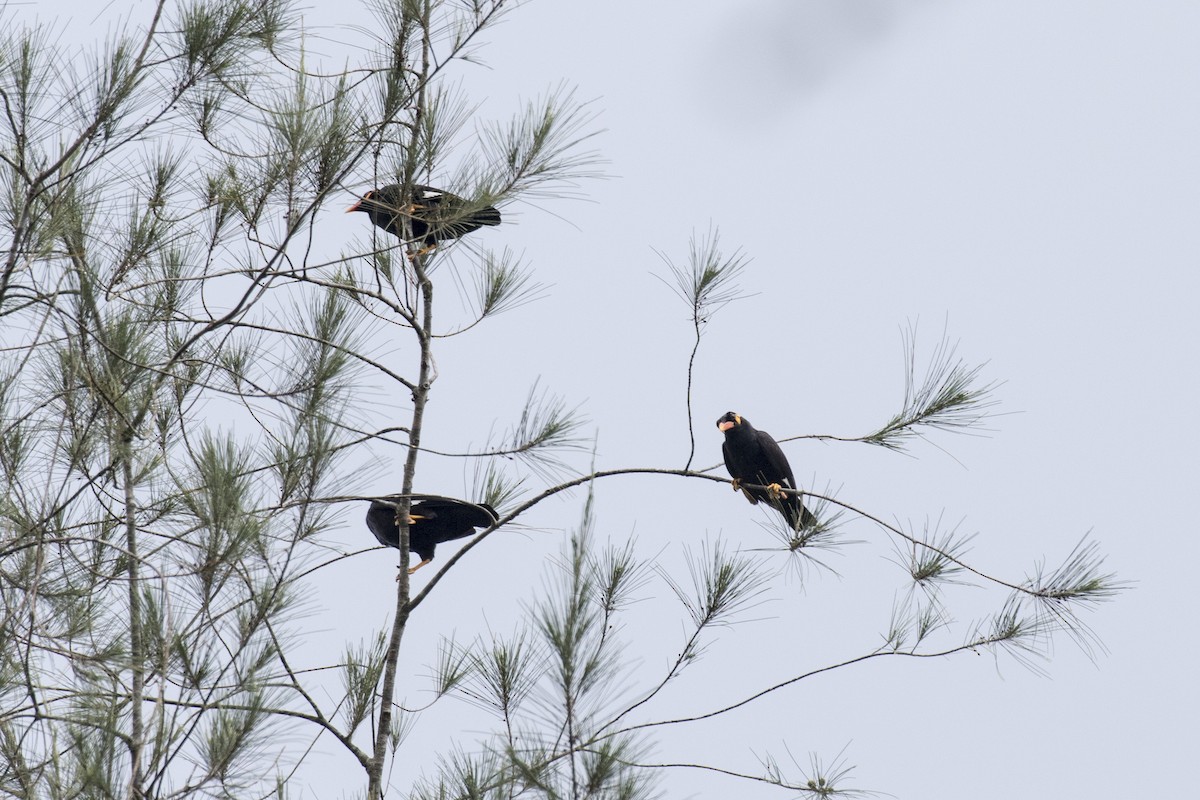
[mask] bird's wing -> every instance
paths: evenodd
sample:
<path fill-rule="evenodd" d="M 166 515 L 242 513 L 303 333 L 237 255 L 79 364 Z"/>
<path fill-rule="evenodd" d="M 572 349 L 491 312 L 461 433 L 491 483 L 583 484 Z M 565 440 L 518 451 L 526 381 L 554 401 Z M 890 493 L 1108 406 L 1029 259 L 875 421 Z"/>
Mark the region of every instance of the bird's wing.
<path fill-rule="evenodd" d="M 759 442 L 764 457 L 770 468 L 770 475 L 777 476 L 781 485 L 786 478 L 786 488 L 796 489 L 797 485 L 790 465 L 784 453 L 778 443 L 768 434 L 762 431 L 757 431 Z"/>

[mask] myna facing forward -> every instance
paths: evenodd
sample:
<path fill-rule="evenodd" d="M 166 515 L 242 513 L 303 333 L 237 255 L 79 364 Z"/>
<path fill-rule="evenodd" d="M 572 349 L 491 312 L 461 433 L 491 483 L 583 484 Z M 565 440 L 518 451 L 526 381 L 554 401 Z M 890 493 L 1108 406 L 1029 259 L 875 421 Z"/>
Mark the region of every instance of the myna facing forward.
<path fill-rule="evenodd" d="M 763 500 L 782 513 L 794 531 L 798 525 L 806 528 L 816 524 L 816 519 L 803 505 L 795 492 L 784 493 L 779 489 L 798 489 L 791 467 L 778 443 L 767 433 L 756 429 L 743 417 L 731 411 L 722 416 L 715 424 L 724 434 L 723 454 L 726 466 L 734 482 L 734 490 L 741 490 L 753 505 Z M 751 489 L 741 484 L 752 484 L 768 487 Z"/>

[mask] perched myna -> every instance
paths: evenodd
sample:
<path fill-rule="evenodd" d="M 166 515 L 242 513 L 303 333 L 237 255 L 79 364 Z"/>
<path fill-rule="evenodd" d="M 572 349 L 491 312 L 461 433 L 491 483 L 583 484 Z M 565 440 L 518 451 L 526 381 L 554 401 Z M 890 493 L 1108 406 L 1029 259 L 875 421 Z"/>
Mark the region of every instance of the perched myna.
<path fill-rule="evenodd" d="M 728 412 L 717 421 L 717 426 L 724 434 L 723 455 L 726 466 L 733 480 L 733 489 L 742 491 L 753 505 L 765 500 L 782 514 L 794 531 L 800 526 L 806 528 L 816 524 L 817 520 L 803 505 L 795 491 L 784 493 L 781 489 L 794 490 L 798 488 L 791 468 L 784 453 L 776 441 L 767 433 L 756 429 L 744 418 L 733 412 Z M 744 483 L 768 487 L 753 489 L 743 487 Z"/>
<path fill-rule="evenodd" d="M 432 561 L 437 544 L 468 536 L 474 533 L 476 528 L 486 528 L 500 519 L 494 509 L 488 504 L 473 504 L 465 501 L 414 494 L 409 512 L 409 549 L 421 557 L 422 561 L 408 570 L 410 574 Z M 368 527 L 380 544 L 399 549 L 399 529 L 395 522 L 396 512 L 395 498 L 371 501 L 366 517 Z"/>
<path fill-rule="evenodd" d="M 413 185 L 413 197 L 404 197 L 401 185 L 393 184 L 369 191 L 347 211 L 362 211 L 367 213 L 372 223 L 399 238 L 404 238 L 403 219 L 407 219 L 414 241 L 419 241 L 429 248 L 441 241 L 456 238 L 485 226 L 500 225 L 501 219 L 499 211 L 493 206 L 475 207 L 459 196 L 427 186 Z"/>

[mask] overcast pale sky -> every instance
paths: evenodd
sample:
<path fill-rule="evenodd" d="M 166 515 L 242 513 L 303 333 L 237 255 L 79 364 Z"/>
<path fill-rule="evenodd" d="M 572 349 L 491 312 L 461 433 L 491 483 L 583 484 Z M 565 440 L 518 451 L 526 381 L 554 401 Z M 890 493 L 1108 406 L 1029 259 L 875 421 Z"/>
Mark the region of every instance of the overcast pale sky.
<path fill-rule="evenodd" d="M 485 37 L 484 66 L 459 69 L 463 87 L 486 117 L 505 117 L 524 99 L 565 81 L 592 102 L 608 179 L 580 185 L 586 199 L 507 206 L 504 226 L 476 235 L 490 247 L 520 250 L 549 289 L 542 300 L 496 319 L 485 333 L 444 343 L 426 440 L 455 450 L 514 416 L 534 379 L 583 408 L 598 432 L 596 466 L 681 466 L 687 451 L 682 388 L 690 335 L 687 310 L 653 274 L 664 272 L 655 248 L 683 263 L 691 233 L 718 227 L 725 247 L 748 256 L 743 299 L 715 315 L 700 352 L 694 393 L 701 465 L 721 460 L 716 418 L 731 408 L 779 438 L 806 433 L 865 434 L 895 412 L 903 391 L 899 331 L 913 321 L 926 355 L 946 329 L 965 360 L 983 363 L 1001 404 L 987 437 L 938 436 L 908 457 L 849 444 L 788 443 L 785 447 L 799 480 L 917 528 L 928 519 L 979 533 L 969 557 L 988 572 L 1021 581 L 1041 562 L 1056 566 L 1088 531 L 1133 589 L 1088 619 L 1110 652 L 1091 661 L 1063 639 L 1041 677 L 1003 657 L 965 655 L 937 662 L 873 662 L 800 683 L 762 706 L 675 734 L 654 757 L 704 760 L 732 770 L 756 771 L 758 753 L 837 756 L 858 767 L 852 785 L 910 800 L 1188 796 L 1198 735 L 1191 567 L 1200 555 L 1192 508 L 1197 478 L 1197 255 L 1200 251 L 1200 5 L 1181 1 L 1005 2 L 831 0 L 724 3 L 539 1 L 526 4 Z M 742 696 L 739 685 L 765 684 L 857 654 L 878 644 L 903 578 L 880 531 L 856 524 L 835 569 L 798 577 L 783 554 L 765 554 L 780 570 L 752 623 L 723 633 L 669 702 L 699 711 Z M 406 699 L 420 704 L 438 634 L 508 631 L 579 512 L 580 498 L 537 508 L 525 533 L 496 534 L 464 559 L 410 629 L 404 668 L 417 683 Z M 685 543 L 715 538 L 749 550 L 771 545 L 758 512 L 719 484 L 623 478 L 596 487 L 600 537 L 637 537 L 639 553 L 678 566 Z M 391 553 L 359 556 L 312 600 L 313 635 L 355 642 L 386 621 L 394 568 Z M 657 582 L 629 620 L 630 657 L 655 676 L 676 652 L 656 645 L 681 634 L 669 588 Z M 414 754 L 470 745 L 482 720 L 447 702 L 417 723 Z M 777 798 L 781 792 L 685 772 L 665 778 L 666 797 Z M 342 41 L 349 3 L 312 0 L 311 35 Z M 426 460 L 420 490 L 463 493 L 462 463 Z M 324 221 L 332 254 L 364 230 L 365 218 L 332 208 Z M 17 12 L 89 25 L 96 14 L 65 2 L 35 2 Z M 358 506 L 346 508 L 346 548 L 370 543 Z M 386 452 L 363 492 L 394 491 L 386 469 L 402 460 Z M 335 796 L 327 776 L 316 776 L 308 798 Z M 982 612 L 964 592 L 962 622 Z M 411 757 L 394 778 L 404 788 Z"/>

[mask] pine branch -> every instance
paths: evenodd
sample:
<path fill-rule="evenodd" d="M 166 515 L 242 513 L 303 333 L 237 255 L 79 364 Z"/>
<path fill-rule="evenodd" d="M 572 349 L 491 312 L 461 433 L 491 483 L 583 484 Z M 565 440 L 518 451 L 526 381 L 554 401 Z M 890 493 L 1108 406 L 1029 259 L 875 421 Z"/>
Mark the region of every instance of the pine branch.
<path fill-rule="evenodd" d="M 956 348 L 944 336 L 934 351 L 923 376 L 919 381 L 916 363 L 916 329 L 911 327 L 902 334 L 905 365 L 905 389 L 901 409 L 875 431 L 861 436 L 849 437 L 827 434 L 797 435 L 778 440 L 783 442 L 807 439 L 826 441 L 861 442 L 900 452 L 906 451 L 914 438 L 925 438 L 930 430 L 964 433 L 982 430 L 997 403 L 993 396 L 998 384 L 994 382 L 982 383 L 980 376 L 985 365 L 970 366 L 956 356 Z"/>
<path fill-rule="evenodd" d="M 694 334 L 693 346 L 688 360 L 686 390 L 686 414 L 689 436 L 689 453 L 683 469 L 689 469 L 695 456 L 694 416 L 692 408 L 693 375 L 696 358 L 704 329 L 715 313 L 729 303 L 744 296 L 734 286 L 744 270 L 747 260 L 740 250 L 725 258 L 719 248 L 719 231 L 710 228 L 707 238 L 700 240 L 694 232 L 690 240 L 688 265 L 687 269 L 675 265 L 666 255 L 659 253 L 659 257 L 667 266 L 675 285 L 660 278 L 689 307 Z"/>
<path fill-rule="evenodd" d="M 900 411 L 881 427 L 863 438 L 865 442 L 896 450 L 902 450 L 913 436 L 923 436 L 925 430 L 960 432 L 978 429 L 987 418 L 989 409 L 995 405 L 992 395 L 996 385 L 992 383 L 980 384 L 979 376 L 983 366 L 969 366 L 956 356 L 956 347 L 943 338 L 933 353 L 923 378 L 918 384 L 916 366 L 916 327 L 908 329 L 904 337 L 905 360 L 907 365 L 904 399 Z"/>

